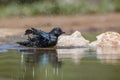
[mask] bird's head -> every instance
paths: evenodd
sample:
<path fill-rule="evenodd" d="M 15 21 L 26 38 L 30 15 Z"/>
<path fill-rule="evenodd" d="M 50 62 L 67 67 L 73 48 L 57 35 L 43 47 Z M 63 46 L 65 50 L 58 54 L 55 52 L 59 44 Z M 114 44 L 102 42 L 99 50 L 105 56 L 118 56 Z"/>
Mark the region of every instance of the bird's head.
<path fill-rule="evenodd" d="M 34 35 L 36 31 L 36 29 L 34 28 L 30 28 L 32 29 L 28 29 L 25 31 L 25 35 L 33 34 Z"/>
<path fill-rule="evenodd" d="M 57 27 L 55 28 L 53 28 L 50 32 L 50 34 L 52 34 L 58 37 L 59 36 L 64 33 L 66 32 L 63 32 L 61 28 Z"/>
<path fill-rule="evenodd" d="M 34 32 L 30 29 L 28 29 L 25 31 L 25 35 L 28 35 L 33 33 Z"/>

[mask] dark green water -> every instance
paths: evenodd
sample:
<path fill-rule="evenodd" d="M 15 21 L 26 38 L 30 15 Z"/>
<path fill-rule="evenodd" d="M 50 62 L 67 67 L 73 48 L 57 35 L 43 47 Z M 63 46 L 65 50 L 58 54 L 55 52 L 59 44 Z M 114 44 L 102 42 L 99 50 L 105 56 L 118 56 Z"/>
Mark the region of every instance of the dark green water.
<path fill-rule="evenodd" d="M 88 50 L 83 48 L 71 49 L 63 49 L 51 50 L 47 50 L 31 49 L 20 49 L 15 48 L 6 50 L 1 49 L 0 52 L 0 80 L 120 80 L 120 55 L 118 54 L 111 55 L 105 54 L 98 54 L 97 52 L 93 52 L 89 51 Z"/>

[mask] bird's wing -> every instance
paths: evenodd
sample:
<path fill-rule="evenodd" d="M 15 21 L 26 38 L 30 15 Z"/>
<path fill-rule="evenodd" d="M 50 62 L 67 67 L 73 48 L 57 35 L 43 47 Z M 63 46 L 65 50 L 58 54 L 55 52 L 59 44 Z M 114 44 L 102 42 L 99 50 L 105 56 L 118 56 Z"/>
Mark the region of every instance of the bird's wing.
<path fill-rule="evenodd" d="M 50 39 L 49 34 L 50 33 L 43 32 L 45 31 L 34 29 L 36 28 L 30 28 L 32 29 L 34 34 L 42 37 L 45 39 L 49 40 Z"/>

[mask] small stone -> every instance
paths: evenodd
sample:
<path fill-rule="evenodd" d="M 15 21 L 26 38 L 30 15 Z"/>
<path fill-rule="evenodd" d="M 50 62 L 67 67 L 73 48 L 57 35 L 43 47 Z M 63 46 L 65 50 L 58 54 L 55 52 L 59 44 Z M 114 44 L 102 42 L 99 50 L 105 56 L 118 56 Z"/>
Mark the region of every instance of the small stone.
<path fill-rule="evenodd" d="M 75 31 L 72 35 L 61 35 L 58 39 L 57 47 L 58 46 L 80 46 L 78 47 L 84 46 L 88 46 L 89 45 L 89 41 L 84 38 L 79 31 Z"/>
<path fill-rule="evenodd" d="M 120 34 L 116 32 L 109 32 L 111 31 L 107 32 L 101 34 L 96 37 L 97 39 L 97 40 L 92 42 L 91 44 L 90 42 L 90 46 L 101 47 L 119 47 L 120 45 Z"/>

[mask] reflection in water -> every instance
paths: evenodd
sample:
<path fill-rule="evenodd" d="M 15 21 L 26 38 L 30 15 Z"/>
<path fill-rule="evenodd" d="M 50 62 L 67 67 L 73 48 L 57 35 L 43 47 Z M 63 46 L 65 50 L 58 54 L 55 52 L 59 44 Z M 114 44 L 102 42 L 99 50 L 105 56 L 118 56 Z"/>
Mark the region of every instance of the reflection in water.
<path fill-rule="evenodd" d="M 89 80 L 87 79 L 92 80 L 119 80 L 120 78 L 119 73 L 120 75 L 120 63 L 116 63 L 117 60 L 120 59 L 118 53 L 119 55 L 119 49 L 115 48 L 115 49 L 108 48 L 110 49 L 101 48 L 97 49 L 97 59 L 95 54 L 91 52 L 85 48 L 64 49 L 50 50 L 46 50 L 34 49 L 30 49 L 26 48 L 28 49 L 7 50 L 9 51 L 4 53 L 5 54 L 0 53 L 0 80 Z M 110 63 L 115 63 L 118 65 L 109 65 L 101 64 L 98 59 L 99 59 L 103 62 Z M 101 75 L 97 74 L 99 73 L 103 73 Z M 112 53 L 110 56 L 109 53 Z M 111 61 L 106 61 L 106 60 L 110 60 Z M 73 64 L 76 63 L 77 65 Z"/>
<path fill-rule="evenodd" d="M 62 65 L 62 60 L 65 59 L 72 59 L 72 61 L 75 61 L 73 62 L 78 64 L 81 58 L 82 59 L 85 55 L 85 51 L 88 49 L 84 48 L 80 49 L 81 48 L 77 48 L 73 49 L 57 49 L 57 53 L 56 50 L 51 50 L 53 51 L 47 50 L 48 51 L 36 49 L 22 50 L 20 50 L 21 54 L 21 61 L 22 67 L 24 70 L 23 78 L 25 79 L 29 78 L 25 76 L 31 76 L 31 80 L 32 78 L 34 79 L 36 78 L 38 73 L 41 75 L 43 75 L 39 77 L 43 79 L 48 78 L 46 79 L 50 78 L 50 74 L 53 77 L 58 76 L 60 80 L 61 78 L 62 80 L 63 74 L 62 70 L 60 70 Z"/>
<path fill-rule="evenodd" d="M 76 62 L 74 63 L 79 63 L 80 59 L 81 59 L 85 56 L 86 52 L 85 51 L 89 49 L 87 48 L 77 48 L 73 49 L 57 49 L 58 57 L 60 59 L 64 59 L 68 58 L 72 59 L 72 61 Z"/>
<path fill-rule="evenodd" d="M 120 58 L 120 48 L 104 47 L 98 47 L 97 50 L 97 58 L 101 60 L 102 63 L 108 63 L 113 64 L 117 63 Z"/>
<path fill-rule="evenodd" d="M 62 63 L 62 62 L 58 60 L 56 50 L 48 51 L 50 50 L 46 51 L 37 49 L 30 49 L 28 50 L 20 50 L 21 54 L 22 52 L 21 57 L 21 61 L 22 67 L 23 67 L 25 71 L 23 75 L 24 77 L 24 79 L 26 79 L 25 76 L 32 76 L 30 77 L 34 79 L 32 80 L 36 79 L 35 78 L 35 74 L 39 74 L 37 73 L 42 74 L 42 77 L 40 76 L 42 79 L 51 77 L 48 75 L 58 75 L 59 73 L 59 68 L 61 67 Z M 37 78 L 38 76 L 36 75 L 36 76 Z"/>
<path fill-rule="evenodd" d="M 22 57 L 21 62 L 25 61 L 27 63 L 35 63 L 39 64 L 39 66 L 43 65 L 42 66 L 49 63 L 53 65 L 55 68 L 55 65 L 57 65 L 60 63 L 57 58 L 57 55 L 56 50 L 48 51 L 42 51 L 38 49 L 30 49 L 32 50 L 28 49 L 30 50 L 21 50 L 20 52 L 22 53 L 21 57 L 21 59 Z M 25 60 L 24 61 L 24 59 L 25 59 Z M 57 67 L 58 66 L 56 66 L 56 67 Z"/>

